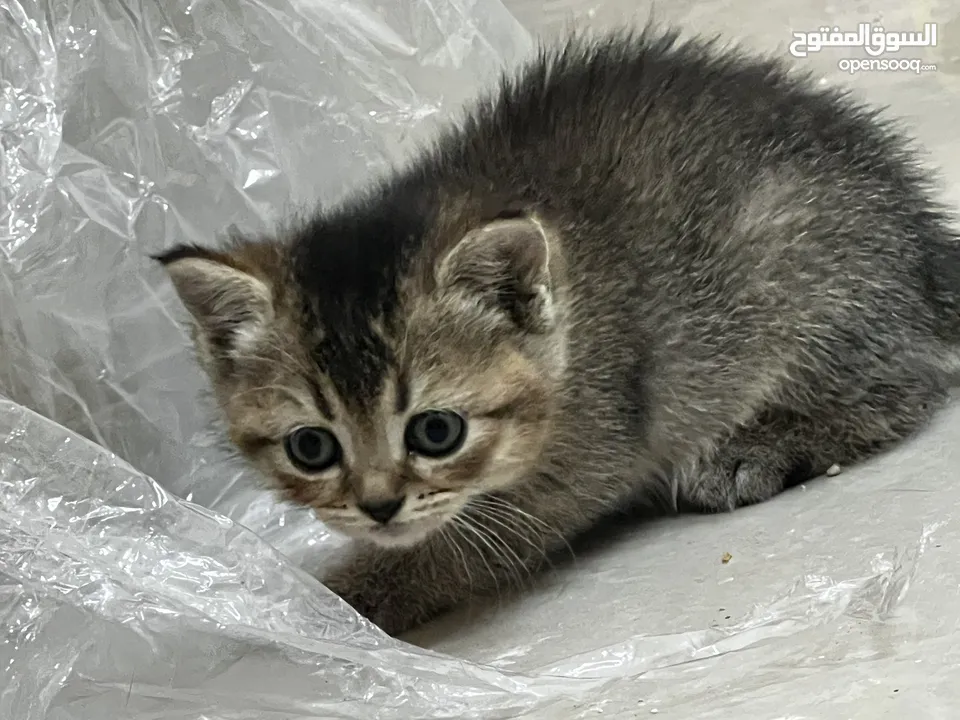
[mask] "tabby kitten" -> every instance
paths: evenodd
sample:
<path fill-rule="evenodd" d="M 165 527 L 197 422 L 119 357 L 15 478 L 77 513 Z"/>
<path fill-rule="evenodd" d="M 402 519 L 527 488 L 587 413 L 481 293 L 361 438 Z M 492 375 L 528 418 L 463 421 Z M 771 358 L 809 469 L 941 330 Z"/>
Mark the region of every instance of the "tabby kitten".
<path fill-rule="evenodd" d="M 354 555 L 324 582 L 390 634 L 408 630 L 477 593 L 491 592 L 542 566 L 552 551 L 644 493 L 666 494 L 675 505 L 714 513 L 765 500 L 791 485 L 882 450 L 921 427 L 944 400 L 960 342 L 960 247 L 905 141 L 866 108 L 789 73 L 777 63 L 646 30 L 570 42 L 533 60 L 405 167 L 277 238 L 235 240 L 226 250 L 181 246 L 160 257 L 193 321 L 195 343 L 229 423 L 231 440 L 289 498 L 312 508 L 323 522 L 358 539 Z"/>

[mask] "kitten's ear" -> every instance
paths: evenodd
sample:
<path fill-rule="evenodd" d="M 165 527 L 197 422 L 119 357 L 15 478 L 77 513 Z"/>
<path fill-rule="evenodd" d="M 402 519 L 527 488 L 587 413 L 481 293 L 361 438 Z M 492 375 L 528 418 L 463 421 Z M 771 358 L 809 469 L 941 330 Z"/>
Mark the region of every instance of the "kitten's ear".
<path fill-rule="evenodd" d="M 494 221 L 465 235 L 441 262 L 437 271 L 437 281 L 443 287 L 457 287 L 476 294 L 480 300 L 506 313 L 522 328 L 531 332 L 544 332 L 553 325 L 554 317 L 553 299 L 554 280 L 551 276 L 549 239 L 542 225 L 533 218 L 522 217 Z"/>
<path fill-rule="evenodd" d="M 271 289 L 266 282 L 238 263 L 228 254 L 190 246 L 180 246 L 154 258 L 165 267 L 181 300 L 193 319 L 198 333 L 197 341 L 204 343 L 208 350 L 218 355 L 229 356 L 243 352 L 255 344 L 272 319 L 274 311 Z"/>

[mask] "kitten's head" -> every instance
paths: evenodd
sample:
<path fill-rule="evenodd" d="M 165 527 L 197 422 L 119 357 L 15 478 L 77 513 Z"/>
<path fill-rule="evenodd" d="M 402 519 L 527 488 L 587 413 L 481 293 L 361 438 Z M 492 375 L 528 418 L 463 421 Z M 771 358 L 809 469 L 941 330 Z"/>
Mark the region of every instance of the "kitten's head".
<path fill-rule="evenodd" d="M 160 257 L 191 317 L 195 346 L 227 419 L 232 441 L 289 499 L 311 507 L 322 521 L 344 533 L 388 545 L 414 544 L 449 521 L 476 495 L 510 486 L 532 470 L 550 430 L 558 383 L 565 366 L 559 253 L 551 233 L 530 216 L 485 221 L 436 223 L 413 234 L 387 223 L 320 219 L 289 240 L 236 241 L 225 251 L 182 246 Z"/>

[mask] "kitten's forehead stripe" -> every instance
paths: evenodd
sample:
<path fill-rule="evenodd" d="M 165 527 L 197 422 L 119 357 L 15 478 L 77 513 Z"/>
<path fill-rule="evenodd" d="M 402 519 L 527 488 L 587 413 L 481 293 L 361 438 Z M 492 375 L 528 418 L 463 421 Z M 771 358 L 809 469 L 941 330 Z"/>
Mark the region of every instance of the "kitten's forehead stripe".
<path fill-rule="evenodd" d="M 371 321 L 378 317 L 388 322 L 395 312 L 398 299 L 398 287 L 412 257 L 416 255 L 437 212 L 432 200 L 417 182 L 408 181 L 378 188 L 318 217 L 297 232 L 291 254 L 293 275 L 312 306 L 324 315 L 320 320 L 325 333 L 340 327 L 337 321 L 361 317 Z"/>
<path fill-rule="evenodd" d="M 323 331 L 323 340 L 312 349 L 313 358 L 321 372 L 327 375 L 342 401 L 359 409 L 372 407 L 382 390 L 385 377 L 395 362 L 387 339 L 382 336 L 382 327 L 389 327 L 399 311 L 399 288 L 410 268 L 409 260 L 418 253 L 437 212 L 432 201 L 416 183 L 401 182 L 371 192 L 323 215 L 303 228 L 296 235 L 291 253 L 292 271 L 315 325 Z"/>
<path fill-rule="evenodd" d="M 317 378 L 308 373 L 305 378 L 308 384 L 309 389 L 316 408 L 326 419 L 331 420 L 335 419 L 331 404 L 329 403 Z"/>
<path fill-rule="evenodd" d="M 370 410 L 380 396 L 385 376 L 393 364 L 392 352 L 379 334 L 375 332 L 362 317 L 349 318 L 344 314 L 325 340 L 314 349 L 314 358 L 320 370 L 327 375 L 342 400 L 356 409 Z"/>
<path fill-rule="evenodd" d="M 397 373 L 395 392 L 396 400 L 395 405 L 395 409 L 398 414 L 405 413 L 409 407 L 410 399 L 410 390 L 409 379 L 406 371 L 400 368 Z"/>

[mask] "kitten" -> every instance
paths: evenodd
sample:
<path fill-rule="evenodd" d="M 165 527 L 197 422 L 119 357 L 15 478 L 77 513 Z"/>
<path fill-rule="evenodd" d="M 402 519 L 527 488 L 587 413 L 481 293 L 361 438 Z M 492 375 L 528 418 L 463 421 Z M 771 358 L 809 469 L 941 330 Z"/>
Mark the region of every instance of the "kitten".
<path fill-rule="evenodd" d="M 237 240 L 225 250 L 181 246 L 160 257 L 192 319 L 196 347 L 225 413 L 233 442 L 288 498 L 313 508 L 321 521 L 358 539 L 355 555 L 324 581 L 359 611 L 396 635 L 479 593 L 491 592 L 542 566 L 551 552 L 645 492 L 665 493 L 677 506 L 715 513 L 766 500 L 791 485 L 874 454 L 919 429 L 945 399 L 960 343 L 960 246 L 904 139 L 859 105 L 769 62 L 647 30 L 590 40 L 575 38 L 555 51 L 544 51 L 408 165 L 279 238 Z"/>

